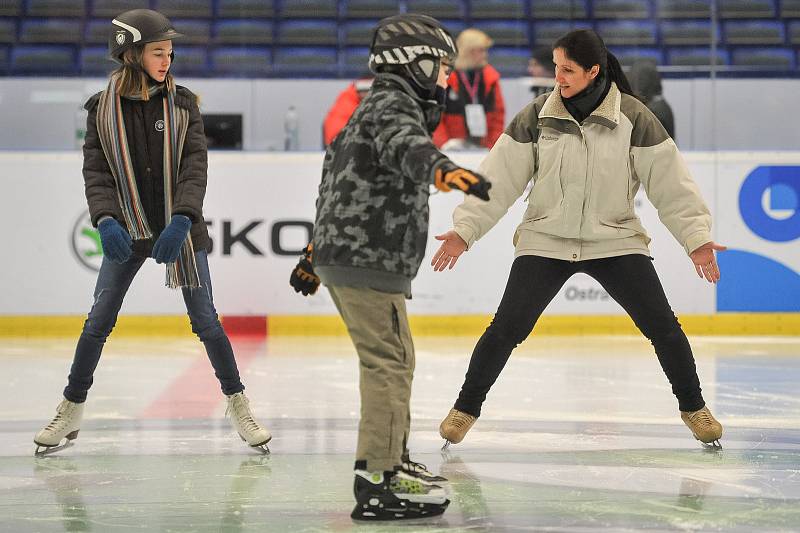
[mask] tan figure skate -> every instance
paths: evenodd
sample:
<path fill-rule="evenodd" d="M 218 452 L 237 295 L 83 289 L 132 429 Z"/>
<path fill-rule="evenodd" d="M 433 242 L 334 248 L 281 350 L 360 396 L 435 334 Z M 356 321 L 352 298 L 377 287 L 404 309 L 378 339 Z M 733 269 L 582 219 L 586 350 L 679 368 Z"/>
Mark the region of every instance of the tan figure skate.
<path fill-rule="evenodd" d="M 685 424 L 689 427 L 696 439 L 702 443 L 705 447 L 713 449 L 721 449 L 722 447 L 719 441 L 723 433 L 723 427 L 713 416 L 706 405 L 702 409 L 692 412 L 685 412 L 681 411 L 681 418 Z"/>
<path fill-rule="evenodd" d="M 469 430 L 478 418 L 453 408 L 449 412 L 445 419 L 441 422 L 439 430 L 440 434 L 446 441 L 441 451 L 446 451 L 451 443 L 456 444 L 461 442 Z"/>

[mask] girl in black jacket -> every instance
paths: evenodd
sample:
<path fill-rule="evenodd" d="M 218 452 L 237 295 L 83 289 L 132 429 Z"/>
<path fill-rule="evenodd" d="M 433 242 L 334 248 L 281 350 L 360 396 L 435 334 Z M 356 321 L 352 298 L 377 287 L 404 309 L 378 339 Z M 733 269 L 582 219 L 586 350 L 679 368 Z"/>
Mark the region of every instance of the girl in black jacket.
<path fill-rule="evenodd" d="M 228 403 L 228 413 L 237 432 L 250 445 L 264 451 L 272 435 L 252 417 L 229 340 L 214 308 L 207 256 L 209 240 L 202 210 L 207 178 L 207 147 L 196 97 L 188 90 L 175 84 L 169 71 L 173 57 L 172 40 L 181 36 L 165 16 L 145 8 L 125 12 L 112 21 L 114 27 L 109 40 L 110 57 L 122 65 L 112 74 L 107 89 L 87 101 L 88 116 L 83 169 L 86 195 L 92 221 L 99 230 L 104 256 L 94 292 L 94 303 L 79 338 L 63 401 L 58 405 L 56 417 L 35 436 L 36 454 L 51 452 L 68 445 L 78 435 L 85 401 L 104 343 L 113 328 L 129 285 L 148 257 L 166 265 L 166 285 L 181 288 L 193 331 L 203 343 Z"/>

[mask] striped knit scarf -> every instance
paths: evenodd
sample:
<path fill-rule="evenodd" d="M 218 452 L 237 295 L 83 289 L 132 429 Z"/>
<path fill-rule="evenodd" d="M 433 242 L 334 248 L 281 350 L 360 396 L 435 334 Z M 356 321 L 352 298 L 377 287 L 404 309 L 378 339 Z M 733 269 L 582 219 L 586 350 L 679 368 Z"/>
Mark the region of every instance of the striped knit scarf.
<path fill-rule="evenodd" d="M 128 144 L 120 96 L 117 91 L 118 75 L 112 75 L 108 86 L 99 99 L 97 115 L 97 129 L 103 150 L 115 180 L 119 203 L 128 230 L 133 240 L 145 240 L 153 236 L 141 202 Z M 189 115 L 187 110 L 176 107 L 174 101 L 174 91 L 167 91 L 163 100 L 164 122 L 163 172 L 165 200 L 165 222 L 169 222 L 172 215 L 173 191 L 178 174 L 182 151 L 188 129 Z M 189 234 L 182 247 L 177 262 L 167 264 L 166 285 L 171 288 L 187 287 L 195 288 L 200 286 L 191 237 Z M 154 86 L 148 89 L 152 98 L 163 86 Z"/>

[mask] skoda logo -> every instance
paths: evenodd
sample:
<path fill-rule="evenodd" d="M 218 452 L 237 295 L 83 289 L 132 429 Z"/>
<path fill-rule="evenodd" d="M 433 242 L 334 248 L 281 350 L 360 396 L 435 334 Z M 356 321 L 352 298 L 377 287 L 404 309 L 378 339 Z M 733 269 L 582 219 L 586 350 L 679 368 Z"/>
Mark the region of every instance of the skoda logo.
<path fill-rule="evenodd" d="M 80 214 L 73 225 L 71 239 L 71 246 L 75 256 L 82 266 L 94 272 L 99 272 L 103 257 L 103 254 L 101 242 L 98 230 L 92 226 L 88 210 Z"/>
<path fill-rule="evenodd" d="M 763 239 L 774 242 L 787 242 L 800 238 L 800 166 L 759 166 L 749 174 L 743 183 L 739 195 L 739 208 L 743 220 L 750 230 Z"/>
<path fill-rule="evenodd" d="M 122 45 L 125 43 L 126 37 L 125 32 L 121 31 L 119 31 L 116 36 L 116 41 L 118 45 Z"/>

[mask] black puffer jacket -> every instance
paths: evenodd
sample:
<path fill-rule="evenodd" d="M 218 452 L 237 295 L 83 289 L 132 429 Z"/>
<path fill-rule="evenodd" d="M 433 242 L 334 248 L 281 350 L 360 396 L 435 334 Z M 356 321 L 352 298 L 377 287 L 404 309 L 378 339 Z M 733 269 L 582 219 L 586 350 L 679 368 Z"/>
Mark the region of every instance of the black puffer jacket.
<path fill-rule="evenodd" d="M 165 226 L 163 167 L 164 136 L 163 131 L 163 93 L 158 93 L 147 101 L 122 98 L 122 109 L 132 161 L 142 204 L 154 237 L 145 241 L 135 241 L 133 248 L 136 255 L 149 256 L 155 241 Z M 175 105 L 189 110 L 189 121 L 186 139 L 183 147 L 176 186 L 174 190 L 173 213 L 185 215 L 192 221 L 191 235 L 195 251 L 209 249 L 209 238 L 202 211 L 207 181 L 207 144 L 196 96 L 184 87 L 178 86 L 176 92 Z M 96 226 L 102 216 L 111 216 L 124 225 L 124 220 L 117 195 L 116 185 L 98 135 L 96 117 L 100 92 L 90 98 L 84 106 L 88 111 L 86 139 L 83 148 L 84 158 L 83 171 L 86 195 L 92 223 Z"/>

